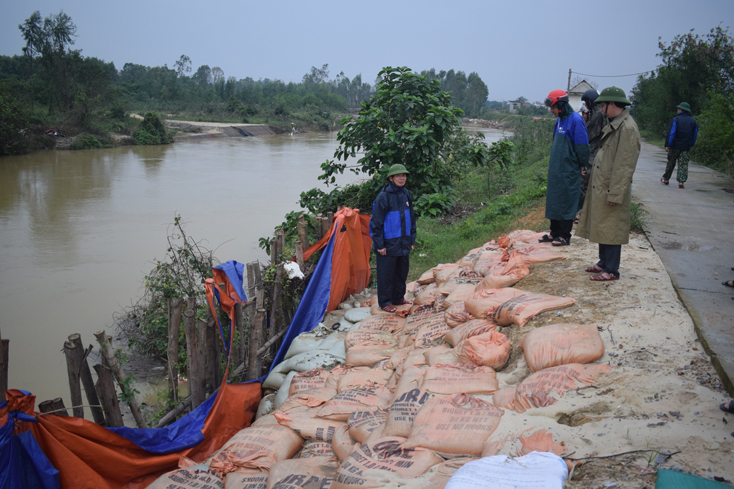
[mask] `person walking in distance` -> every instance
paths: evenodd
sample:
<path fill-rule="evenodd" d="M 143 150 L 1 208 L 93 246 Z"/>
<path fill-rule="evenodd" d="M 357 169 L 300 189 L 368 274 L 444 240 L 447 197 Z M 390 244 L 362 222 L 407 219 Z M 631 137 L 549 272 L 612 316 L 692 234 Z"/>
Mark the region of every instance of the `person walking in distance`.
<path fill-rule="evenodd" d="M 629 242 L 632 177 L 634 173 L 640 152 L 640 137 L 638 127 L 626 109 L 630 104 L 623 90 L 616 87 L 609 87 L 604 89 L 595 101 L 601 104 L 601 109 L 608 121 L 602 131 L 598 152 L 594 160 L 589 189 L 576 231 L 577 235 L 599 244 L 599 260 L 596 265 L 586 268 L 586 272 L 592 273 L 591 281 L 619 280 L 620 276 L 621 245 Z"/>
<path fill-rule="evenodd" d="M 395 164 L 390 167 L 387 176 L 389 182 L 378 195 L 373 204 L 373 212 L 370 222 L 370 231 L 376 256 L 377 285 L 379 306 L 386 312 L 396 312 L 396 305 L 411 304 L 405 298 L 407 277 L 409 270 L 409 255 L 415 244 L 416 238 L 416 223 L 413 208 L 412 196 L 405 186 L 409 173 L 403 164 Z"/>
<path fill-rule="evenodd" d="M 660 181 L 667 186 L 677 162 L 678 167 L 676 179 L 677 179 L 679 188 L 683 189 L 688 177 L 689 152 L 696 142 L 698 131 L 697 123 L 691 114 L 691 108 L 687 102 L 683 102 L 677 105 L 678 113 L 672 120 L 667 131 L 665 142 L 665 151 L 668 152 L 666 170 Z"/>
<path fill-rule="evenodd" d="M 550 233 L 543 236 L 539 242 L 552 242 L 552 246 L 566 246 L 570 244 L 571 234 L 574 219 L 577 213 L 580 195 L 580 180 L 582 171 L 588 163 L 589 155 L 589 143 L 585 124 L 581 116 L 573 110 L 568 101 L 568 95 L 562 90 L 551 91 L 545 100 L 545 105 L 549 107 L 556 119 L 548 171 L 545 217 L 550 220 Z"/>

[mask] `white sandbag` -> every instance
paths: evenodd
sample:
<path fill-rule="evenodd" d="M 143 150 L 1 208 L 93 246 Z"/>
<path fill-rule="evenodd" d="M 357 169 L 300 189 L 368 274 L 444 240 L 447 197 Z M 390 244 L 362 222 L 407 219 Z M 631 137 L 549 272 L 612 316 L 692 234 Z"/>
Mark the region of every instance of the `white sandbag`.
<path fill-rule="evenodd" d="M 279 389 L 285 379 L 286 374 L 276 370 L 278 367 L 277 365 L 270 373 L 267 377 L 262 386 L 263 389 L 268 389 L 276 391 Z M 286 362 L 282 362 L 283 365 Z"/>
<path fill-rule="evenodd" d="M 310 331 L 302 333 L 293 339 L 284 359 L 288 359 L 301 353 L 313 351 L 318 349 L 319 345 L 326 337 L 330 335 L 333 331 L 322 323 L 320 323 L 317 327 Z"/>
<path fill-rule="evenodd" d="M 278 390 L 273 401 L 274 409 L 278 409 L 282 404 L 289 396 L 289 392 L 292 379 L 300 372 L 294 370 L 288 373 L 284 381 L 281 386 Z"/>
<path fill-rule="evenodd" d="M 318 349 L 326 351 L 330 350 L 336 343 L 341 342 L 343 343 L 346 337 L 346 333 L 342 332 L 333 332 L 325 337 L 319 344 Z"/>
<path fill-rule="evenodd" d="M 342 338 L 342 341 L 339 341 L 330 348 L 327 352 L 337 358 L 346 360 L 346 355 L 347 351 L 346 350 L 345 342 Z"/>
<path fill-rule="evenodd" d="M 302 372 L 315 369 L 313 368 L 322 368 L 329 370 L 338 365 L 343 365 L 345 358 L 340 358 L 328 352 L 316 350 L 317 351 L 304 354 L 305 356 L 294 363 L 292 370 L 296 370 L 298 372 Z"/>
<path fill-rule="evenodd" d="M 256 414 L 255 419 L 258 419 L 262 417 L 271 413 L 275 409 L 274 402 L 275 394 L 268 394 L 262 398 L 259 404 Z"/>
<path fill-rule="evenodd" d="M 371 307 L 359 307 L 361 308 L 348 309 L 344 315 L 344 319 L 352 323 L 360 322 L 367 317 L 371 316 Z"/>
<path fill-rule="evenodd" d="M 504 455 L 497 455 L 483 458 L 466 463 L 451 477 L 444 489 L 483 489 L 489 487 L 496 489 L 513 489 L 522 488 L 545 489 L 562 489 L 568 474 L 567 466 L 563 459 L 551 452 L 533 452 L 522 457 L 514 458 Z"/>
<path fill-rule="evenodd" d="M 340 321 L 337 331 L 342 332 L 348 332 L 357 329 L 361 326 L 362 321 L 361 321 L 354 323 L 350 323 L 349 321 L 343 320 L 344 321 Z"/>

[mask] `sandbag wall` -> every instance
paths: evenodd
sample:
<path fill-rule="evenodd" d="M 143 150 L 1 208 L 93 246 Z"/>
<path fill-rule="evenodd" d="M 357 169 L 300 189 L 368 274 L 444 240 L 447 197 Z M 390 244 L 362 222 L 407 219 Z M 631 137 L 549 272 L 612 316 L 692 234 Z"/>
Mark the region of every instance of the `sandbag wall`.
<path fill-rule="evenodd" d="M 568 390 L 587 385 L 612 368 L 594 362 L 605 353 L 596 325 L 555 324 L 533 329 L 514 350 L 510 333 L 538 314 L 571 306 L 575 299 L 525 292 L 512 286 L 530 273 L 529 264 L 564 258 L 547 244 L 539 244 L 540 233 L 517 231 L 471 251 L 457 263 L 438 265 L 408 286 L 413 305 L 400 306 L 397 313 L 388 314 L 363 296 L 354 297 L 340 322 L 330 327 L 323 324 L 294 340 L 284 362 L 276 366 L 262 386 L 266 391 L 255 421 L 201 464 L 182 459 L 179 470 L 164 475 L 150 488 L 219 487 L 243 489 L 277 489 L 313 487 L 340 489 L 390 486 L 426 476 L 425 488 L 442 489 L 461 466 L 477 458 L 495 455 L 505 446 L 506 440 L 491 438 L 507 409 L 518 413 L 552 404 Z M 530 433 L 518 433 L 518 457 L 535 451 L 562 454 L 566 449 L 543 429 Z M 522 351 L 531 373 L 517 385 L 499 385 L 496 374 L 506 366 L 512 351 Z"/>

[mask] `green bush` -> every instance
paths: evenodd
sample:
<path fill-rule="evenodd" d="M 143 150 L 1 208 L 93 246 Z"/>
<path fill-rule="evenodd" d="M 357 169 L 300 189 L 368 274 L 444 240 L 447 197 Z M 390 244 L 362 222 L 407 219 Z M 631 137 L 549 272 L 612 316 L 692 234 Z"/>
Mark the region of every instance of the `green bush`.
<path fill-rule="evenodd" d="M 149 145 L 168 144 L 173 141 L 168 134 L 164 125 L 156 113 L 152 112 L 147 112 L 138 129 L 133 132 L 132 137 L 136 145 Z"/>
<path fill-rule="evenodd" d="M 71 143 L 70 148 L 72 150 L 99 149 L 105 147 L 106 147 L 98 138 L 90 134 L 85 133 L 76 137 L 76 139 Z"/>

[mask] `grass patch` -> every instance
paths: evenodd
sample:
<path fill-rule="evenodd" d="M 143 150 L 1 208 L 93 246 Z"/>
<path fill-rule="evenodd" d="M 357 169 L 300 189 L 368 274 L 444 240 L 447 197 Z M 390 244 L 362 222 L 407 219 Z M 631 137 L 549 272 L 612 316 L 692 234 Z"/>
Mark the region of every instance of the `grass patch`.
<path fill-rule="evenodd" d="M 630 212 L 630 227 L 631 231 L 636 232 L 643 232 L 645 225 L 649 216 L 648 210 L 644 209 L 643 204 L 639 203 L 632 202 Z"/>

